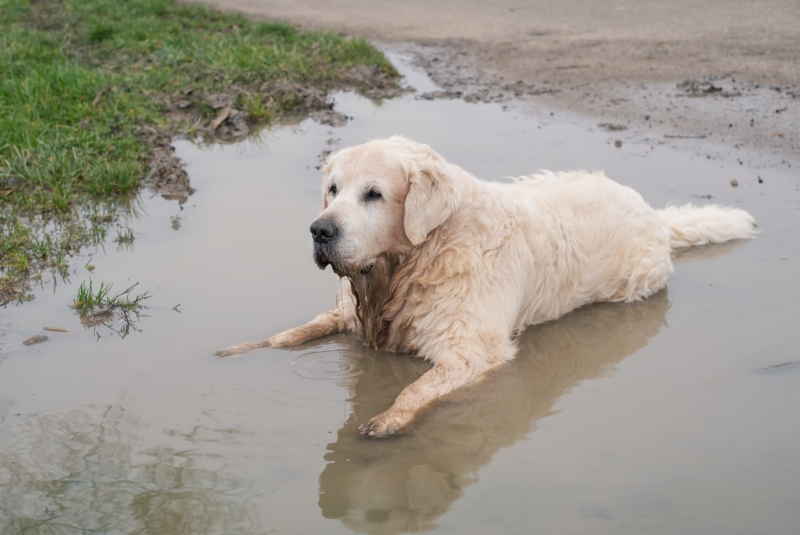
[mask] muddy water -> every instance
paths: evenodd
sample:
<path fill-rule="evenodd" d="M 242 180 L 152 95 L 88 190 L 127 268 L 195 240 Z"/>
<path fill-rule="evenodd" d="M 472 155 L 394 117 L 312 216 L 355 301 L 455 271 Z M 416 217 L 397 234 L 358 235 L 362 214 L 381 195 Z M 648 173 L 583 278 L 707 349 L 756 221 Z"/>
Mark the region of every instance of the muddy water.
<path fill-rule="evenodd" d="M 800 283 L 800 188 L 797 169 L 748 168 L 738 162 L 680 152 L 657 137 L 614 147 L 615 135 L 577 118 L 521 106 L 403 99 L 377 104 L 348 94 L 336 95 L 338 109 L 353 118 L 346 127 L 332 128 L 309 121 L 261 133 L 261 138 L 225 147 L 177 143 L 197 191 L 181 211 L 176 203 L 143 196 L 133 247 L 118 251 L 114 243 L 75 259 L 69 283 L 45 281 L 32 303 L 0 310 L 0 533 L 145 533 L 152 534 L 347 533 L 388 534 L 429 531 L 445 533 L 796 533 L 800 527 Z M 540 169 L 596 168 L 639 190 L 653 205 L 711 201 L 748 208 L 759 220 L 761 235 L 753 241 L 699 249 L 683 255 L 667 290 L 638 305 L 596 305 L 523 333 L 517 359 L 486 381 L 465 389 L 433 408 L 409 435 L 386 441 L 359 440 L 357 424 L 387 407 L 398 392 L 427 369 L 423 362 L 368 350 L 349 337 L 331 337 L 289 350 L 265 350 L 229 361 L 212 357 L 214 350 L 242 340 L 260 338 L 302 322 L 334 304 L 338 280 L 313 266 L 308 228 L 319 207 L 319 153 L 396 132 L 425 142 L 481 177 L 496 179 Z M 152 294 L 147 312 L 125 340 L 105 328 L 85 329 L 68 307 L 80 282 L 91 279 L 123 287 L 134 282 Z M 39 345 L 21 345 L 46 325 L 67 328 Z M 435 88 L 422 76 L 407 68 L 410 83 L 422 91 Z"/>

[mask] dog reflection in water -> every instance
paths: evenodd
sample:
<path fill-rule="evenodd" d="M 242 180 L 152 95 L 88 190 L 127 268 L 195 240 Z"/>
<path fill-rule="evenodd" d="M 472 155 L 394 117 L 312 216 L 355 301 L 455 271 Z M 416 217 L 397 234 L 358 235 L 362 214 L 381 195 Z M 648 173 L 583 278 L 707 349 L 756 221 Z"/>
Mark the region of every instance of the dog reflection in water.
<path fill-rule="evenodd" d="M 591 305 L 580 309 L 560 320 L 529 328 L 518 340 L 519 350 L 516 359 L 487 375 L 483 380 L 454 392 L 421 419 L 411 432 L 399 441 L 367 441 L 358 438 L 356 430 L 359 423 L 390 403 L 401 389 L 428 369 L 425 363 L 387 355 L 362 358 L 363 372 L 347 384 L 354 410 L 325 457 L 329 463 L 320 476 L 320 506 L 325 517 L 339 519 L 349 529 L 362 533 L 382 535 L 427 531 L 435 527 L 436 520 L 462 495 L 463 489 L 477 479 L 477 471 L 490 461 L 495 452 L 512 444 L 534 430 L 537 420 L 550 415 L 558 398 L 582 382 L 610 374 L 621 360 L 647 345 L 664 323 L 670 304 L 665 289 L 647 300 L 633 304 L 611 303 Z"/>

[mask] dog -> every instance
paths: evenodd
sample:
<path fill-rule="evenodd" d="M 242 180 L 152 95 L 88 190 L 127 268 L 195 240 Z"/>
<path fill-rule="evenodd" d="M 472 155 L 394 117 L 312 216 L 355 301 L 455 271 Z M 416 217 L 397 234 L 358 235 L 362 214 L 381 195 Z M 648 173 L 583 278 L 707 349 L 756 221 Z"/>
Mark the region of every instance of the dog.
<path fill-rule="evenodd" d="M 260 341 L 246 342 L 216 352 L 222 358 L 259 348 L 289 346 L 334 333 L 350 331 L 375 348 L 408 353 L 428 359 L 434 366 L 400 393 L 390 408 L 359 426 L 361 436 L 385 437 L 405 430 L 425 407 L 454 389 L 475 381 L 515 356 L 515 337 L 528 326 L 554 320 L 591 302 L 639 302 L 664 288 L 673 270 L 672 252 L 680 248 L 754 237 L 756 222 L 745 210 L 714 205 L 651 208 L 637 192 L 606 177 L 602 172 L 539 172 L 507 184 L 482 181 L 425 146 L 399 135 L 343 149 L 330 156 L 323 169 L 322 211 L 311 226 L 314 260 L 321 270 L 329 265 L 340 278 L 348 280 L 350 286 L 341 292 L 336 307 L 299 326 Z"/>

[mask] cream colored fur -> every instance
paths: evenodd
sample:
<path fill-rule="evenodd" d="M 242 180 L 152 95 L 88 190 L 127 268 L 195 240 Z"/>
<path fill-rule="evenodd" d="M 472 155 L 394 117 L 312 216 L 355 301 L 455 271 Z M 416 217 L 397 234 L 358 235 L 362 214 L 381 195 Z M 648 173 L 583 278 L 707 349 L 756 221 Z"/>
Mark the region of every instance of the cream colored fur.
<path fill-rule="evenodd" d="M 507 184 L 481 181 L 425 146 L 402 137 L 392 137 L 345 149 L 329 157 L 323 181 L 323 208 L 318 220 L 335 221 L 339 234 L 332 244 L 315 245 L 315 260 L 323 267 L 329 262 L 336 273 L 349 280 L 351 288 L 340 297 L 338 306 L 306 324 L 259 342 L 247 342 L 216 353 L 225 357 L 258 348 L 290 345 L 335 332 L 352 331 L 377 348 L 412 353 L 433 362 L 433 368 L 401 392 L 390 409 L 362 424 L 360 433 L 376 437 L 393 434 L 410 423 L 419 411 L 441 396 L 513 358 L 516 351 L 514 337 L 527 326 L 556 319 L 588 303 L 607 301 L 635 302 L 662 290 L 673 270 L 672 251 L 679 247 L 753 237 L 755 221 L 746 211 L 718 206 L 651 208 L 638 193 L 609 179 L 601 172 L 538 173 Z"/>

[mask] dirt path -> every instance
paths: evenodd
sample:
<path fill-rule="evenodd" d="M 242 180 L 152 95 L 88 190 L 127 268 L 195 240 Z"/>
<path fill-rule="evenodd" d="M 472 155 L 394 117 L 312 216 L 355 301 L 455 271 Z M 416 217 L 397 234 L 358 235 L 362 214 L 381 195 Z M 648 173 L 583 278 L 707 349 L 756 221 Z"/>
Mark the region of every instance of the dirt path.
<path fill-rule="evenodd" d="M 329 29 L 363 35 L 381 44 L 416 43 L 424 67 L 446 88 L 485 96 L 497 89 L 588 115 L 601 123 L 612 121 L 634 130 L 649 129 L 654 139 L 674 141 L 703 139 L 731 148 L 756 149 L 774 164 L 800 166 L 800 4 L 795 0 L 735 0 L 613 1 L 574 0 L 550 1 L 412 0 L 393 3 L 364 0 L 340 0 L 333 6 L 325 0 L 204 0 L 215 7 L 241 11 L 259 17 L 284 20 L 308 27 Z"/>

